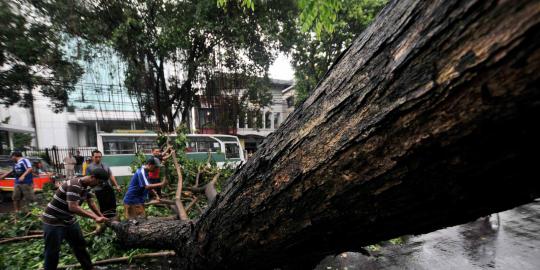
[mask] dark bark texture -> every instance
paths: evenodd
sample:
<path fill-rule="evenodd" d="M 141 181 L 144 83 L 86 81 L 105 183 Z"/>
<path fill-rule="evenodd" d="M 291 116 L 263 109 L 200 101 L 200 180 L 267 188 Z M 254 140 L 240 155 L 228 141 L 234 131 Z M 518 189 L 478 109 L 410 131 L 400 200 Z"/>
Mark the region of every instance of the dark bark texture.
<path fill-rule="evenodd" d="M 441 0 L 437 1 L 403 0 L 390 2 L 373 23 L 336 62 L 305 103 L 290 116 L 279 129 L 268 137 L 262 149 L 229 179 L 228 185 L 196 222 L 190 223 L 177 221 L 147 222 L 136 225 L 124 225 L 120 231 L 128 231 L 131 236 L 121 238 L 128 245 L 174 249 L 184 269 L 238 269 L 309 268 L 329 254 L 358 250 L 364 246 L 406 234 L 418 234 L 469 221 L 478 217 L 529 202 L 540 195 L 538 174 L 540 135 L 537 126 L 540 121 L 540 1 Z"/>

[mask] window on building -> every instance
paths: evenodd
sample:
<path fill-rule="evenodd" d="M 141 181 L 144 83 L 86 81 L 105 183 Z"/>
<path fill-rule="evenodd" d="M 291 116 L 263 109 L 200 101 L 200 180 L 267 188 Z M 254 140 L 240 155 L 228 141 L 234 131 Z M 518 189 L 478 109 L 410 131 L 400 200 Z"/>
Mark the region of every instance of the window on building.
<path fill-rule="evenodd" d="M 254 124 L 255 120 L 254 122 L 255 115 L 253 111 L 248 111 L 247 114 L 247 124 L 246 128 L 254 128 L 255 126 Z"/>
<path fill-rule="evenodd" d="M 198 119 L 197 124 L 198 122 L 198 128 L 213 128 L 215 125 L 214 117 L 215 117 L 214 109 L 212 108 L 199 108 L 198 111 Z"/>
<path fill-rule="evenodd" d="M 290 98 L 289 96 L 286 100 L 288 109 L 289 108 L 290 108 L 294 106 L 294 97 L 292 96 Z"/>
<path fill-rule="evenodd" d="M 256 128 L 261 129 L 263 128 L 263 113 L 261 112 L 256 112 Z"/>
<path fill-rule="evenodd" d="M 280 113 L 275 113 L 274 116 L 274 128 L 277 129 L 279 127 L 280 123 L 280 115 L 281 117 Z"/>
<path fill-rule="evenodd" d="M 246 113 L 244 111 L 240 111 L 238 117 L 239 118 L 238 121 L 239 128 L 245 128 L 246 122 L 245 124 L 246 120 Z"/>
<path fill-rule="evenodd" d="M 270 129 L 271 127 L 271 114 L 273 113 L 269 112 L 266 112 L 265 115 L 265 127 L 266 129 Z"/>
<path fill-rule="evenodd" d="M 229 143 L 225 143 L 225 152 L 226 158 L 240 158 L 240 149 L 238 144 Z"/>
<path fill-rule="evenodd" d="M 131 130 L 132 126 L 130 121 L 99 121 L 99 127 L 100 131 L 108 133 L 112 133 L 115 130 Z"/>

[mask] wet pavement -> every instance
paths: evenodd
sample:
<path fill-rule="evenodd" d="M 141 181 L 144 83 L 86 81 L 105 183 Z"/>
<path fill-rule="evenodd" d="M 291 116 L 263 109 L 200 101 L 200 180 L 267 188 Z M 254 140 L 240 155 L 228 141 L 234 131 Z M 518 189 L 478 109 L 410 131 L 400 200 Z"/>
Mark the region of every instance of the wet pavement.
<path fill-rule="evenodd" d="M 369 257 L 356 253 L 344 253 L 334 257 L 328 257 L 317 266 L 316 270 L 343 269 L 351 270 L 356 269 L 447 269 L 508 269 L 525 270 L 540 269 L 540 199 L 535 202 L 465 224 L 447 228 L 423 235 L 404 237 L 404 243 L 396 245 L 389 244 L 382 246 L 380 250 Z"/>

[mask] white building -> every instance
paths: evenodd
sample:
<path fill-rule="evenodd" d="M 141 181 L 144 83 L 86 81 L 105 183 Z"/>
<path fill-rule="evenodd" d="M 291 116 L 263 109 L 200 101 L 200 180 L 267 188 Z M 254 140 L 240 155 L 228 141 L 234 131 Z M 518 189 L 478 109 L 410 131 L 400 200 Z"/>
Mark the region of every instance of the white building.
<path fill-rule="evenodd" d="M 14 106 L 6 108 L 4 107 L 0 108 L 0 154 L 6 154 L 11 150 L 9 149 L 14 149 L 14 137 L 15 133 L 26 133 L 34 135 L 34 138 L 32 144 L 36 146 L 35 135 L 35 130 L 34 126 L 32 122 L 32 115 L 30 109 Z"/>
<path fill-rule="evenodd" d="M 61 113 L 54 113 L 49 106 L 50 101 L 36 90 L 33 108 L 22 108 L 17 106 L 5 107 L 0 108 L 0 120 L 8 123 L 0 123 L 0 150 L 7 151 L 14 149 L 13 140 L 13 133 L 28 133 L 33 135 L 32 146 L 39 148 L 50 148 L 54 146 L 59 148 L 78 147 L 97 147 L 97 133 L 110 133 L 116 130 L 143 130 L 140 120 L 139 112 L 132 106 L 122 107 L 118 104 L 126 103 L 126 101 L 118 101 L 119 97 L 115 98 L 110 94 L 92 94 L 87 89 L 85 98 L 81 98 L 79 91 L 70 95 L 70 104 L 75 104 L 79 106 L 70 106 Z M 220 132 L 238 136 L 245 149 L 249 152 L 255 151 L 266 136 L 278 128 L 292 110 L 294 103 L 289 99 L 292 92 L 292 81 L 271 80 L 271 87 L 272 101 L 270 106 L 263 108 L 258 115 L 252 114 L 244 114 L 244 121 L 237 121 L 236 128 L 226 132 Z M 191 126 L 199 133 L 217 133 L 213 128 L 204 127 L 205 118 L 215 112 L 204 107 L 198 108 L 193 108 L 191 112 Z M 114 109 L 109 102 L 116 100 L 117 105 Z M 124 93 L 123 99 L 130 98 Z"/>
<path fill-rule="evenodd" d="M 225 128 L 218 128 L 221 117 L 219 113 L 230 113 L 226 110 L 234 109 L 234 106 L 228 107 L 227 102 L 222 102 L 218 104 L 209 105 L 205 96 L 201 96 L 201 106 L 192 110 L 191 125 L 198 133 L 209 134 L 224 133 L 238 136 L 243 147 L 248 153 L 254 152 L 263 141 L 265 137 L 277 129 L 288 115 L 291 110 L 287 104 L 283 96 L 284 90 L 291 89 L 293 82 L 284 80 L 270 79 L 270 85 L 269 90 L 272 98 L 269 106 L 257 109 L 253 104 L 248 103 L 248 108 L 247 112 L 235 112 L 238 116 L 236 123 Z M 242 94 L 245 89 L 236 89 L 236 94 Z M 230 100 L 238 99 L 238 96 L 230 96 Z M 226 97 L 221 97 L 221 99 L 226 99 Z"/>

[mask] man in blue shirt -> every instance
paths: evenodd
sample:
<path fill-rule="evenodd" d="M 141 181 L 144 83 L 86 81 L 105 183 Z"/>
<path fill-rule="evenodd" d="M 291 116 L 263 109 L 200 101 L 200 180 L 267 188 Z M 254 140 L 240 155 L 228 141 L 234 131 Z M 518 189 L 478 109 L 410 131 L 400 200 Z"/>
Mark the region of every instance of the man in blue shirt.
<path fill-rule="evenodd" d="M 2 179 L 8 175 L 13 172 L 15 180 L 14 181 L 14 189 L 12 194 L 12 198 L 14 206 L 14 210 L 18 213 L 21 209 L 21 201 L 23 198 L 26 202 L 30 202 L 34 201 L 33 176 L 32 171 L 32 167 L 31 162 L 27 159 L 22 157 L 21 152 L 16 151 L 11 154 L 11 158 L 15 163 L 12 170 L 0 176 L 0 179 Z"/>
<path fill-rule="evenodd" d="M 125 215 L 127 219 L 135 219 L 141 217 L 145 217 L 144 200 L 149 190 L 152 190 L 163 186 L 165 182 L 153 183 L 148 182 L 148 173 L 156 170 L 157 166 L 155 159 L 151 156 L 142 167 L 136 171 L 132 177 L 127 191 L 125 195 L 124 200 Z"/>

